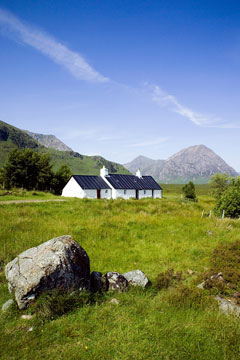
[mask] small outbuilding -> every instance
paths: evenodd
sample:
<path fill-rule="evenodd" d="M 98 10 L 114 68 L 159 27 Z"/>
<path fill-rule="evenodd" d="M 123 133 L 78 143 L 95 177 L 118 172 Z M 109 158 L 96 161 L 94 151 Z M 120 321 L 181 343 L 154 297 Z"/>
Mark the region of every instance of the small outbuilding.
<path fill-rule="evenodd" d="M 100 199 L 100 198 L 113 199 L 121 198 L 126 199 L 134 198 L 138 199 L 147 198 L 162 198 L 162 187 L 154 180 L 152 176 L 142 176 L 139 168 L 136 175 L 114 174 L 108 174 L 108 170 L 104 166 L 100 171 L 100 176 L 73 175 L 62 191 L 62 196 L 69 197 Z"/>

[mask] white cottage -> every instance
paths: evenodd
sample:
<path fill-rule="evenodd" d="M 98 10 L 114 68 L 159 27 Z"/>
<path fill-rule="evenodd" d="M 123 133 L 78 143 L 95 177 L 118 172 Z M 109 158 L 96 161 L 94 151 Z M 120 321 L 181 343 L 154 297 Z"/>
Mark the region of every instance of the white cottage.
<path fill-rule="evenodd" d="M 109 199 L 111 198 L 115 199 L 120 198 L 127 199 L 134 198 L 138 199 L 147 198 L 162 198 L 162 189 L 156 181 L 150 176 L 142 176 L 139 168 L 136 175 L 108 174 L 108 170 L 104 166 L 100 171 L 100 176 L 95 176 L 73 175 L 62 191 L 62 196 L 68 197 L 89 198 L 104 198 Z"/>
<path fill-rule="evenodd" d="M 120 198 L 120 197 L 125 199 L 134 198 L 139 199 L 152 197 L 150 198 L 162 198 L 162 189 L 158 183 L 154 180 L 152 176 L 142 176 L 139 168 L 135 175 L 115 174 L 108 174 L 108 170 L 104 167 L 100 171 L 101 177 L 105 180 L 112 190 L 112 199 Z"/>

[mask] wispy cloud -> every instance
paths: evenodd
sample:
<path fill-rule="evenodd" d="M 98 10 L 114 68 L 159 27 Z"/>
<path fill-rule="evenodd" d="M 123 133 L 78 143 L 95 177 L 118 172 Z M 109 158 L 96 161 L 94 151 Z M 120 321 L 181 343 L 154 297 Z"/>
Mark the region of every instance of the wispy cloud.
<path fill-rule="evenodd" d="M 162 106 L 167 107 L 172 111 L 186 118 L 192 122 L 196 125 L 206 127 L 215 127 L 223 124 L 222 119 L 214 115 L 209 114 L 209 115 L 199 113 L 183 105 L 177 100 L 175 96 L 168 94 L 162 90 L 159 86 L 155 85 L 151 87 L 152 100 Z"/>
<path fill-rule="evenodd" d="M 158 138 L 154 138 L 149 140 L 138 142 L 134 142 L 130 144 L 127 145 L 127 147 L 141 147 L 157 145 L 164 143 L 169 139 L 165 137 L 166 138 L 162 138 L 156 137 Z"/>
<path fill-rule="evenodd" d="M 11 36 L 15 40 L 29 45 L 50 58 L 56 63 L 62 66 L 66 69 L 76 78 L 82 80 L 93 82 L 107 82 L 110 80 L 105 77 L 92 68 L 80 54 L 70 50 L 64 45 L 56 40 L 51 36 L 44 32 L 25 24 L 11 13 L 4 10 L 0 9 L 0 26 L 2 30 L 6 35 Z"/>

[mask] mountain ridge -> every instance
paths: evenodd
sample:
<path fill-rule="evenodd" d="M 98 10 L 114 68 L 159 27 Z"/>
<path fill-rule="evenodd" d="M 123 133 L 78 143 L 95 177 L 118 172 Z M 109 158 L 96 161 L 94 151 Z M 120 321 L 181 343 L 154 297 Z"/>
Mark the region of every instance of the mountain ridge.
<path fill-rule="evenodd" d="M 123 165 L 107 160 L 100 156 L 88 156 L 72 151 L 62 151 L 49 147 L 45 147 L 32 137 L 25 131 L 0 120 L 0 168 L 4 165 L 7 159 L 9 152 L 15 148 L 21 149 L 24 148 L 29 148 L 35 151 L 43 153 L 49 153 L 51 157 L 54 171 L 56 170 L 64 163 L 69 166 L 73 174 L 94 175 L 99 175 L 99 170 L 103 165 L 107 167 L 111 173 L 116 173 L 129 174 L 129 171 L 123 167 Z"/>
<path fill-rule="evenodd" d="M 154 160 L 144 157 L 144 168 L 143 175 L 151 175 L 158 181 L 164 183 L 186 183 L 191 180 L 197 183 L 207 183 L 212 175 L 218 172 L 221 173 L 227 173 L 232 176 L 236 176 L 239 174 L 231 167 L 218 155 L 213 150 L 202 144 L 188 147 L 183 149 L 169 157 L 167 160 Z M 136 167 L 139 162 L 137 157 L 131 162 L 123 165 L 130 171 L 135 173 Z M 148 163 L 147 159 L 151 160 Z M 147 170 L 148 174 L 145 174 Z"/>
<path fill-rule="evenodd" d="M 61 151 L 74 151 L 64 143 L 54 135 L 49 135 L 31 132 L 27 130 L 24 130 L 25 132 L 39 143 L 44 146 L 48 148 L 52 148 Z"/>

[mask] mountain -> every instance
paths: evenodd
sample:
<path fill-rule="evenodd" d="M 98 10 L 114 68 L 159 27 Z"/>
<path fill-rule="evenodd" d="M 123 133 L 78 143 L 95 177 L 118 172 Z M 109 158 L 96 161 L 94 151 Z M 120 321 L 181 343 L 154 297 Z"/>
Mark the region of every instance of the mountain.
<path fill-rule="evenodd" d="M 39 143 L 44 146 L 48 148 L 52 148 L 61 151 L 72 151 L 72 149 L 65 144 L 55 136 L 53 135 L 47 135 L 35 133 L 25 130 L 25 132 Z"/>
<path fill-rule="evenodd" d="M 231 167 L 219 156 L 213 151 L 204 145 L 196 145 L 183 149 L 169 158 L 165 161 L 161 160 L 155 160 L 144 158 L 144 174 L 152 175 L 157 180 L 163 183 L 186 183 L 191 180 L 197 183 L 207 183 L 212 175 L 216 173 L 227 173 L 232 176 L 236 176 L 239 174 Z M 138 157 L 124 166 L 129 170 L 134 168 L 134 164 L 139 164 Z"/>
<path fill-rule="evenodd" d="M 124 164 L 124 167 L 128 169 L 131 173 L 135 174 L 138 169 L 140 168 L 143 175 L 148 175 L 150 170 L 152 174 L 153 172 L 154 174 L 154 169 L 161 169 L 163 166 L 165 162 L 165 160 L 154 160 L 144 156 L 140 155 L 132 161 L 128 163 Z"/>
<path fill-rule="evenodd" d="M 73 151 L 60 151 L 53 148 L 44 146 L 42 145 L 25 131 L 15 127 L 0 120 L 0 168 L 3 166 L 7 159 L 9 152 L 15 148 L 29 148 L 42 153 L 50 153 L 53 165 L 53 169 L 56 170 L 65 162 L 70 168 L 73 174 L 98 175 L 100 168 L 104 165 L 108 168 L 110 173 L 116 173 L 129 174 L 129 171 L 123 167 L 123 165 L 107 160 L 100 156 L 86 156 Z M 56 138 L 59 142 L 61 141 Z"/>

